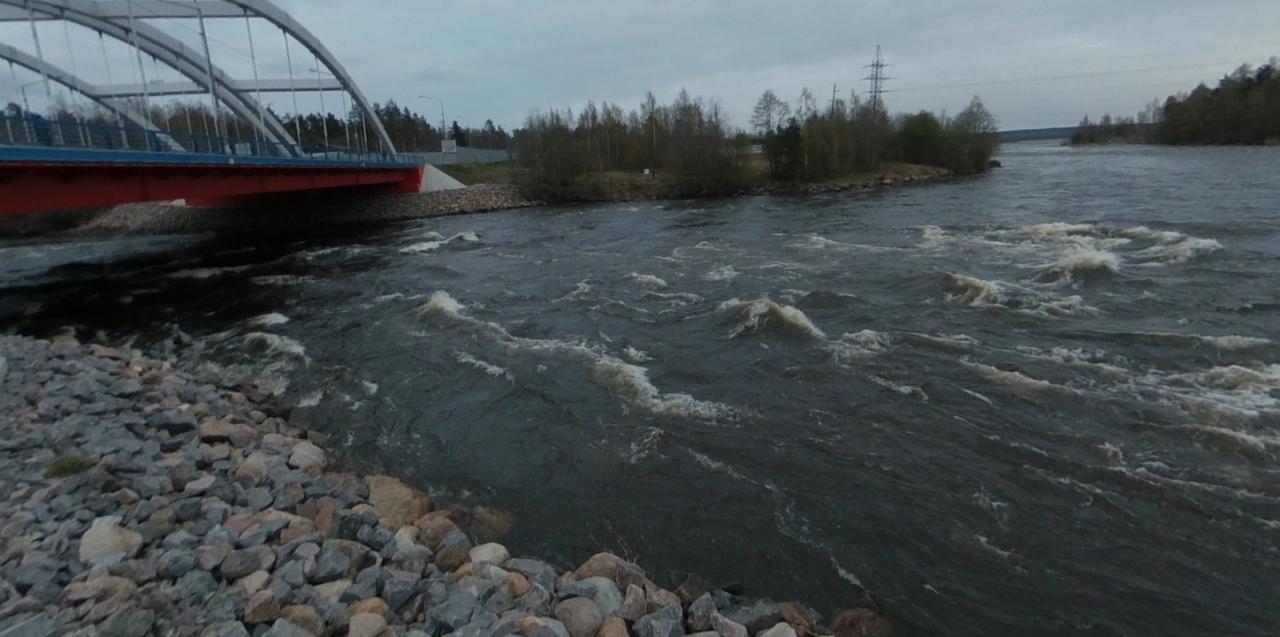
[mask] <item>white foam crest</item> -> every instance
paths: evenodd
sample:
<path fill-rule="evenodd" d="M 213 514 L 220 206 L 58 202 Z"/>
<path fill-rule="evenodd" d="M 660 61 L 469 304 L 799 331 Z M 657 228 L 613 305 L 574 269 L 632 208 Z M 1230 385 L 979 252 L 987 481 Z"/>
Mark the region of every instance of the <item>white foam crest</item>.
<path fill-rule="evenodd" d="M 641 286 L 662 289 L 667 288 L 668 284 L 665 280 L 653 275 L 631 272 L 625 278 Z"/>
<path fill-rule="evenodd" d="M 949 285 L 956 290 L 956 295 L 948 294 L 948 300 L 954 302 L 961 302 L 972 305 L 999 305 L 1002 299 L 1002 287 L 999 282 L 986 280 L 967 275 L 950 273 L 947 275 Z"/>
<path fill-rule="evenodd" d="M 1280 388 L 1280 363 L 1256 368 L 1239 365 L 1233 365 L 1222 367 L 1214 367 L 1209 370 L 1198 375 L 1198 380 L 1202 383 L 1210 386 L 1228 389 L 1238 389 L 1250 387 L 1271 388 Z"/>
<path fill-rule="evenodd" d="M 477 242 L 480 240 L 474 231 L 465 231 L 454 235 L 446 239 L 438 233 L 433 231 L 426 234 L 423 238 L 430 240 L 415 243 L 401 249 L 400 252 L 410 254 L 419 254 L 437 251 L 441 246 L 457 241 L 468 242 Z"/>
<path fill-rule="evenodd" d="M 1066 251 L 1056 263 L 1051 266 L 1050 270 L 1058 283 L 1073 283 L 1084 277 L 1119 273 L 1121 265 L 1121 260 L 1120 256 L 1112 252 L 1100 249 L 1083 247 Z"/>
<path fill-rule="evenodd" d="M 1204 336 L 1198 335 L 1194 337 L 1203 343 L 1219 349 L 1231 351 L 1237 351 L 1265 347 L 1273 344 L 1270 339 L 1254 337 L 1248 337 L 1235 335 L 1217 336 Z"/>
<path fill-rule="evenodd" d="M 300 407 L 315 407 L 319 405 L 324 396 L 324 392 L 321 390 L 315 390 L 300 397 L 297 405 Z"/>
<path fill-rule="evenodd" d="M 582 361 L 590 371 L 594 382 L 608 390 L 626 405 L 657 415 L 712 420 L 735 417 L 738 413 L 733 407 L 720 403 L 699 400 L 686 393 L 662 393 L 648 378 L 648 370 L 582 344 L 550 339 L 537 339 L 516 337 L 497 324 L 478 320 L 465 314 L 461 305 L 445 291 L 438 291 L 432 294 L 430 301 L 419 308 L 419 315 L 438 314 L 460 321 L 487 333 L 497 341 L 510 348 L 531 352 L 567 355 Z"/>
<path fill-rule="evenodd" d="M 694 459 L 697 464 L 710 471 L 727 475 L 736 480 L 752 484 L 760 484 L 741 473 L 732 467 L 720 461 L 714 459 L 702 453 L 686 448 L 685 451 Z"/>
<path fill-rule="evenodd" d="M 435 251 L 442 245 L 442 241 L 427 241 L 415 243 L 401 249 L 400 250 L 401 253 L 414 254 L 418 254 Z"/>
<path fill-rule="evenodd" d="M 253 267 L 252 265 L 199 268 L 186 269 L 173 272 L 167 276 L 174 278 L 206 279 L 224 274 L 238 273 L 246 271 Z"/>
<path fill-rule="evenodd" d="M 732 265 L 722 265 L 714 268 L 703 276 L 703 279 L 709 281 L 729 281 L 741 275 Z"/>
<path fill-rule="evenodd" d="M 879 376 L 869 375 L 866 377 L 873 383 L 896 393 L 906 396 L 917 396 L 923 401 L 928 402 L 929 398 L 922 388 L 914 386 L 899 384 Z"/>
<path fill-rule="evenodd" d="M 552 301 L 555 303 L 576 300 L 580 298 L 592 289 L 592 286 L 586 281 L 575 283 L 575 289 Z"/>
<path fill-rule="evenodd" d="M 379 384 L 371 381 L 366 381 L 362 380 L 361 385 L 364 390 L 368 395 L 372 396 L 377 394 L 380 388 Z"/>
<path fill-rule="evenodd" d="M 703 301 L 702 297 L 696 294 L 688 293 L 667 293 L 648 291 L 641 298 L 648 299 L 656 299 L 667 303 L 673 307 L 682 307 L 691 304 L 697 303 Z"/>
<path fill-rule="evenodd" d="M 1215 239 L 1191 237 L 1187 237 L 1175 243 L 1156 245 L 1137 252 L 1135 256 L 1148 261 L 1147 265 L 1182 264 L 1197 258 L 1223 249 L 1223 245 Z"/>
<path fill-rule="evenodd" d="M 1075 390 L 1039 379 L 1033 378 L 1016 371 L 1004 370 L 984 364 L 962 361 L 963 365 L 977 372 L 981 377 L 990 382 L 1011 388 L 1018 391 L 1035 393 L 1057 391 L 1071 393 L 1076 393 Z"/>
<path fill-rule="evenodd" d="M 657 444 L 661 437 L 662 433 L 661 429 L 654 427 L 645 427 L 641 436 L 628 445 L 627 462 L 633 466 L 656 452 Z"/>
<path fill-rule="evenodd" d="M 729 334 L 729 338 L 735 338 L 749 332 L 756 332 L 774 322 L 794 328 L 807 335 L 822 340 L 826 339 L 825 333 L 815 325 L 810 320 L 801 310 L 789 305 L 781 305 L 767 298 L 762 298 L 745 301 L 735 298 L 724 302 L 719 306 L 718 311 L 737 315 L 741 320 Z"/>
<path fill-rule="evenodd" d="M 961 274 L 948 273 L 946 283 L 955 293 L 948 293 L 946 297 L 949 302 L 966 304 L 977 307 L 997 307 L 1029 315 L 1051 318 L 1099 313 L 1098 309 L 1086 304 L 1080 295 L 1058 296 L 999 281 L 992 281 Z"/>
<path fill-rule="evenodd" d="M 250 280 L 255 284 L 260 285 L 268 285 L 281 286 L 312 282 L 316 278 L 306 275 L 301 276 L 295 275 L 265 275 L 254 277 Z"/>
<path fill-rule="evenodd" d="M 841 336 L 842 341 L 854 344 L 866 350 L 874 352 L 882 352 L 888 349 L 892 342 L 892 337 L 888 335 L 872 330 L 866 329 L 855 333 L 846 333 Z"/>
<path fill-rule="evenodd" d="M 623 353 L 624 358 L 630 362 L 638 364 L 652 361 L 652 359 L 647 352 L 638 349 L 632 346 L 628 346 L 624 348 Z"/>
<path fill-rule="evenodd" d="M 467 352 L 457 351 L 454 354 L 455 359 L 460 363 L 468 365 L 485 373 L 495 378 L 504 378 L 510 382 L 514 382 L 514 375 L 507 369 L 476 358 Z"/>
<path fill-rule="evenodd" d="M 262 345 L 269 351 L 295 357 L 304 360 L 308 360 L 305 347 L 299 342 L 286 336 L 261 332 L 250 332 L 243 337 L 246 343 Z"/>
<path fill-rule="evenodd" d="M 1185 238 L 1184 234 L 1174 231 L 1163 231 L 1153 230 L 1145 226 L 1137 226 L 1121 230 L 1120 234 L 1134 239 L 1141 240 L 1154 241 L 1162 243 L 1172 243 Z"/>
<path fill-rule="evenodd" d="M 830 249 L 847 249 L 853 247 L 853 245 L 828 239 L 818 234 L 814 233 L 808 235 L 803 239 L 788 243 L 787 247 L 795 248 L 821 250 Z"/>
<path fill-rule="evenodd" d="M 248 319 L 247 323 L 251 325 L 266 327 L 285 324 L 291 320 L 288 316 L 278 313 L 273 312 Z"/>
<path fill-rule="evenodd" d="M 961 387 L 959 387 L 960 391 L 984 403 L 990 407 L 995 407 L 994 402 L 986 396 L 980 393 Z"/>

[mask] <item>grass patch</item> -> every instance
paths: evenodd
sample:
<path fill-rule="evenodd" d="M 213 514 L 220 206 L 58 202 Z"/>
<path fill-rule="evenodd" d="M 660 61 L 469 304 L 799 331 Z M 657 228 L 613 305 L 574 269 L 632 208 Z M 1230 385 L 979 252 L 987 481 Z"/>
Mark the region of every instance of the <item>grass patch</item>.
<path fill-rule="evenodd" d="M 60 478 L 78 474 L 93 468 L 97 463 L 86 458 L 75 456 L 63 456 L 52 462 L 45 468 L 44 475 L 47 478 Z"/>
<path fill-rule="evenodd" d="M 466 185 L 472 185 L 485 183 L 492 184 L 507 184 L 515 182 L 513 162 L 502 162 L 500 163 L 476 164 L 452 164 L 435 166 L 443 172 Z"/>

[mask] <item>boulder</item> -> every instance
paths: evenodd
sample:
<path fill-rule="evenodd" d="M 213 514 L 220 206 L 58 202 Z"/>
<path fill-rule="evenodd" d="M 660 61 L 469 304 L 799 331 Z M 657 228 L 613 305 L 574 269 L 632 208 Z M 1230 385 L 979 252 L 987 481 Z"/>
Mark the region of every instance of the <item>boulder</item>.
<path fill-rule="evenodd" d="M 489 564 L 500 566 L 510 559 L 510 554 L 507 549 L 503 545 L 495 543 L 488 543 L 471 548 L 469 552 L 470 561 L 478 566 Z"/>
<path fill-rule="evenodd" d="M 243 616 L 246 623 L 253 624 L 262 624 L 274 621 L 278 616 L 281 608 L 278 598 L 269 590 L 259 590 L 250 597 L 245 608 Z"/>
<path fill-rule="evenodd" d="M 574 597 L 563 601 L 555 606 L 555 617 L 565 626 L 571 637 L 594 637 L 601 626 L 603 619 L 601 611 L 594 601 L 585 597 Z"/>
<path fill-rule="evenodd" d="M 78 556 L 80 561 L 91 564 L 110 563 L 134 557 L 142 546 L 143 536 L 137 532 L 119 526 L 121 520 L 120 516 L 108 516 L 95 519 L 90 529 L 81 537 Z"/>
<path fill-rule="evenodd" d="M 207 443 L 215 443 L 228 442 L 236 447 L 244 447 L 257 438 L 257 431 L 250 425 L 236 423 L 223 419 L 221 420 L 207 420 L 199 426 L 199 435 L 201 440 Z"/>
<path fill-rule="evenodd" d="M 414 522 L 430 511 L 432 506 L 432 500 L 428 495 L 403 483 L 399 480 L 390 476 L 382 475 L 370 477 L 368 483 L 369 493 L 368 500 L 377 512 L 379 517 L 387 520 L 389 526 L 395 529 Z"/>
<path fill-rule="evenodd" d="M 643 617 L 635 623 L 633 627 L 635 634 L 639 637 L 684 637 L 683 620 L 679 605 L 664 607 Z"/>
<path fill-rule="evenodd" d="M 348 629 L 348 637 L 377 637 L 388 627 L 385 619 L 382 615 L 373 613 L 357 613 L 350 618 Z"/>
<path fill-rule="evenodd" d="M 322 470 L 328 462 L 325 452 L 313 443 L 306 441 L 295 444 L 290 454 L 288 461 L 289 466 L 304 471 L 311 469 Z"/>
<path fill-rule="evenodd" d="M 648 613 L 646 596 L 644 590 L 639 586 L 633 584 L 628 586 L 625 595 L 623 602 L 619 610 L 619 616 L 628 621 L 635 622 Z"/>
<path fill-rule="evenodd" d="M 725 617 L 745 627 L 752 635 L 772 627 L 783 620 L 781 610 L 777 604 L 769 600 L 760 599 L 748 604 L 731 609 L 724 613 Z"/>
<path fill-rule="evenodd" d="M 471 542 L 461 531 L 455 530 L 444 537 L 437 547 L 434 562 L 437 568 L 446 572 L 451 572 L 455 570 L 470 558 Z"/>
<path fill-rule="evenodd" d="M 712 617 L 712 624 L 715 631 L 722 637 L 749 637 L 746 627 L 739 623 L 725 617 L 717 612 Z"/>
<path fill-rule="evenodd" d="M 281 619 L 298 627 L 306 630 L 306 632 L 317 637 L 325 634 L 325 626 L 318 613 L 313 607 L 306 605 L 293 605 L 282 608 L 279 615 Z M 281 620 L 276 620 L 278 625 Z"/>
<path fill-rule="evenodd" d="M 789 623 L 783 622 L 779 622 L 770 628 L 759 632 L 756 637 L 797 637 L 796 631 Z"/>
<path fill-rule="evenodd" d="M 620 588 L 632 584 L 641 584 L 644 577 L 644 572 L 640 567 L 606 551 L 594 555 L 578 568 L 574 573 L 578 580 L 586 579 L 592 577 L 605 577 L 614 581 Z"/>
<path fill-rule="evenodd" d="M 604 620 L 601 627 L 597 633 L 596 637 L 629 637 L 626 621 L 619 617 L 611 617 Z"/>
<path fill-rule="evenodd" d="M 262 637 L 320 637 L 324 633 L 313 632 L 294 623 L 282 618 L 276 621 L 269 630 L 263 633 Z"/>
<path fill-rule="evenodd" d="M 852 609 L 840 613 L 832 623 L 832 632 L 837 637 L 885 637 L 892 632 L 892 624 L 886 619 L 871 609 Z"/>
<path fill-rule="evenodd" d="M 687 621 L 690 629 L 699 632 L 711 630 L 714 628 L 712 621 L 713 617 L 717 613 L 717 608 L 713 599 L 709 593 L 705 593 L 692 602 L 689 607 Z"/>

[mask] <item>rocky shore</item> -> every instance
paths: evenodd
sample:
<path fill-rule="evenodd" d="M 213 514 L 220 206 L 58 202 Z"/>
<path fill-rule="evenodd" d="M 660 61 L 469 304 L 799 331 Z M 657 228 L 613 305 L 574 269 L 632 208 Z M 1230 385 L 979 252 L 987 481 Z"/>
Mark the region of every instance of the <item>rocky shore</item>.
<path fill-rule="evenodd" d="M 804 605 L 744 597 L 742 585 L 715 586 L 695 575 L 664 588 L 636 564 L 609 553 L 597 553 L 572 570 L 513 553 L 493 540 L 503 525 L 488 523 L 476 511 L 437 506 L 429 495 L 386 475 L 360 476 L 342 472 L 320 435 L 291 426 L 286 413 L 252 387 L 227 386 L 131 350 L 81 343 L 68 335 L 51 341 L 0 335 L 0 527 L 0 637 L 270 636 L 453 637 L 775 637 L 887 635 L 890 623 L 870 609 L 847 610 L 825 627 L 817 613 Z"/>

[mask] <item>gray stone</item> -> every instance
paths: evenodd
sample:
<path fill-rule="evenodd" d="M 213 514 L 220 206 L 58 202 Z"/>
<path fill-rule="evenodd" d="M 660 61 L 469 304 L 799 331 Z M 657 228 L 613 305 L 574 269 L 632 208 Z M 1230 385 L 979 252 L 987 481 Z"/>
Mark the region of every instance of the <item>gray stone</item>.
<path fill-rule="evenodd" d="M 225 580 L 230 581 L 237 580 L 258 570 L 270 570 L 275 560 L 274 552 L 269 547 L 259 546 L 233 551 L 223 560 L 220 567 L 220 572 Z"/>
<path fill-rule="evenodd" d="M 81 537 L 78 556 L 80 561 L 93 564 L 112 563 L 135 556 L 143 543 L 143 536 L 137 532 L 119 526 L 121 520 L 120 516 L 97 517 L 89 530 Z"/>
<path fill-rule="evenodd" d="M 156 574 L 163 579 L 175 579 L 195 569 L 198 561 L 195 552 L 183 549 L 175 549 L 167 552 L 161 556 L 156 565 Z"/>
<path fill-rule="evenodd" d="M 44 615 L 38 615 L 18 621 L 6 627 L 4 623 L 0 623 L 0 637 L 51 637 L 62 633 L 58 620 Z M 9 617 L 4 622 L 8 623 Z"/>
<path fill-rule="evenodd" d="M 547 618 L 539 617 L 532 623 L 527 626 L 524 633 L 524 637 L 570 637 L 568 630 L 560 621 Z"/>
<path fill-rule="evenodd" d="M 506 570 L 522 574 L 533 584 L 539 586 L 549 593 L 555 591 L 555 583 L 557 576 L 554 568 L 546 562 L 525 558 L 509 559 L 503 566 Z"/>
<path fill-rule="evenodd" d="M 733 608 L 723 614 L 726 618 L 744 626 L 750 634 L 754 635 L 759 632 L 772 627 L 783 620 L 783 616 L 777 604 L 769 600 L 761 599 L 748 604 Z"/>
<path fill-rule="evenodd" d="M 307 441 L 302 441 L 294 446 L 288 461 L 289 466 L 305 471 L 312 468 L 323 469 L 327 461 L 324 451 L 312 443 Z"/>
<path fill-rule="evenodd" d="M 393 573 L 383 584 L 382 597 L 388 604 L 389 608 L 394 612 L 399 612 L 408 602 L 414 596 L 420 592 L 419 585 L 420 579 L 415 573 Z"/>
<path fill-rule="evenodd" d="M 647 614 L 647 605 L 646 596 L 644 590 L 639 586 L 632 584 L 627 587 L 623 603 L 619 609 L 619 616 L 625 620 L 633 622 L 637 621 L 642 617 Z"/>
<path fill-rule="evenodd" d="M 315 573 L 309 578 L 312 583 L 325 583 L 344 578 L 351 569 L 352 565 L 351 558 L 345 553 L 333 547 L 325 547 L 315 559 Z"/>
<path fill-rule="evenodd" d="M 278 619 L 269 630 L 263 633 L 262 637 L 318 637 L 309 631 L 284 619 Z"/>
<path fill-rule="evenodd" d="M 445 598 L 430 609 L 429 616 L 436 621 L 450 629 L 455 630 L 469 623 L 478 606 L 478 601 L 474 595 L 457 586 L 450 586 L 447 590 Z"/>
<path fill-rule="evenodd" d="M 595 603 L 604 617 L 614 616 L 618 614 L 623 603 L 623 597 L 616 584 L 611 579 L 603 577 L 593 577 L 568 585 L 558 593 L 561 598 L 578 596 L 591 598 Z"/>
<path fill-rule="evenodd" d="M 757 633 L 757 637 L 797 637 L 795 629 L 789 624 L 785 622 L 780 622 L 768 629 Z"/>
<path fill-rule="evenodd" d="M 707 593 L 698 598 L 689 606 L 688 611 L 687 623 L 690 629 L 697 632 L 707 631 L 713 629 L 712 618 L 716 614 L 717 610 L 716 606 L 711 594 Z"/>
<path fill-rule="evenodd" d="M 748 637 L 748 632 L 745 626 L 727 618 L 717 612 L 712 617 L 712 625 L 715 631 L 723 637 Z"/>
<path fill-rule="evenodd" d="M 452 572 L 468 561 L 470 557 L 469 552 L 472 547 L 469 539 L 458 529 L 447 534 L 440 542 L 437 548 L 434 562 L 436 566 L 445 572 Z"/>
<path fill-rule="evenodd" d="M 684 637 L 684 633 L 681 609 L 677 606 L 666 606 L 643 617 L 634 624 L 633 629 L 638 637 Z"/>
<path fill-rule="evenodd" d="M 352 616 L 349 622 L 348 637 L 377 637 L 387 626 L 385 618 L 381 615 L 373 613 L 358 613 Z"/>
<path fill-rule="evenodd" d="M 200 637 L 249 637 L 250 633 L 241 622 L 235 621 L 229 621 L 208 626 L 204 631 L 200 633 Z"/>
<path fill-rule="evenodd" d="M 530 586 L 530 589 L 527 593 L 516 600 L 515 608 L 533 615 L 543 616 L 551 614 L 551 593 L 540 586 Z"/>
<path fill-rule="evenodd" d="M 600 609 L 591 599 L 584 597 L 574 597 L 560 602 L 555 609 L 555 616 L 565 627 L 572 637 L 595 637 L 603 621 L 603 616 Z"/>
<path fill-rule="evenodd" d="M 129 607 L 112 614 L 99 626 L 99 633 L 101 637 L 143 637 L 149 635 L 156 617 L 152 611 L 133 607 Z"/>
<path fill-rule="evenodd" d="M 174 591 L 184 600 L 203 600 L 217 591 L 219 587 L 217 582 L 209 572 L 200 570 L 193 570 L 179 577 L 174 584 Z"/>
<path fill-rule="evenodd" d="M 487 543 L 472 548 L 469 552 L 470 561 L 478 566 L 489 564 L 501 566 L 510 558 L 510 554 L 506 547 L 497 543 Z"/>

